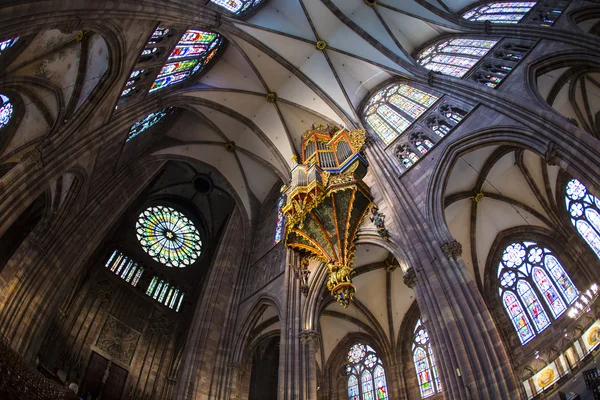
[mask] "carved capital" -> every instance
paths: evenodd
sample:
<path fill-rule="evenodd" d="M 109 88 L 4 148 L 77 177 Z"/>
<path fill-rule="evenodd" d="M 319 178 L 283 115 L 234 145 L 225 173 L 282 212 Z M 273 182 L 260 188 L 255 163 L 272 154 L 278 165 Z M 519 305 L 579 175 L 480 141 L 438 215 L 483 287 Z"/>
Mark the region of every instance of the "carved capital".
<path fill-rule="evenodd" d="M 409 287 L 414 289 L 415 285 L 416 285 L 417 279 L 416 273 L 414 268 L 410 267 L 405 273 L 403 279 L 404 283 Z"/>
<path fill-rule="evenodd" d="M 320 343 L 320 335 L 317 331 L 311 330 L 304 330 L 300 332 L 299 337 L 301 343 L 310 345 L 312 344 L 315 350 L 316 350 Z"/>
<path fill-rule="evenodd" d="M 447 243 L 446 243 L 441 246 L 442 252 L 443 252 L 447 259 L 451 259 L 458 260 L 462 255 L 462 246 L 458 241 L 454 240 L 454 241 Z"/>
<path fill-rule="evenodd" d="M 559 147 L 553 142 L 549 142 L 544 155 L 544 158 L 547 164 L 551 166 L 558 165 L 559 157 Z"/>

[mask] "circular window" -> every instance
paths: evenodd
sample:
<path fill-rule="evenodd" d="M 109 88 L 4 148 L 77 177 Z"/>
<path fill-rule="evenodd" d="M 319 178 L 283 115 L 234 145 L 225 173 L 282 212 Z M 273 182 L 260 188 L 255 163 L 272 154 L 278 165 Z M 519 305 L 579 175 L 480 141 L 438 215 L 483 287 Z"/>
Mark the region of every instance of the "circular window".
<path fill-rule="evenodd" d="M 5 128 L 8 124 L 13 114 L 14 109 L 12 104 L 7 96 L 0 94 L 0 129 Z"/>
<path fill-rule="evenodd" d="M 140 213 L 136 225 L 137 238 L 142 247 L 154 260 L 170 267 L 185 267 L 194 263 L 201 254 L 202 244 L 198 231 L 192 221 L 182 213 L 172 208 L 164 206 L 153 206 Z"/>

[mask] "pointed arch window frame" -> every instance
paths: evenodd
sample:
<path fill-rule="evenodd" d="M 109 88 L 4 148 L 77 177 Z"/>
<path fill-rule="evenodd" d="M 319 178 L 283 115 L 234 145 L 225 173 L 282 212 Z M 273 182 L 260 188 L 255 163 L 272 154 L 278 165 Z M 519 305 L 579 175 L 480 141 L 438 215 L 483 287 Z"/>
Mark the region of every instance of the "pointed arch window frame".
<path fill-rule="evenodd" d="M 567 314 L 567 310 L 579 297 L 579 293 L 572 279 L 561 262 L 558 255 L 547 246 L 532 240 L 522 240 L 518 239 L 509 241 L 501 247 L 496 273 L 499 300 L 504 309 L 505 315 L 509 318 L 522 345 L 527 344 L 548 328 L 556 321 Z M 535 271 L 544 272 L 536 276 Z M 543 278 L 548 280 L 545 284 Z"/>
<path fill-rule="evenodd" d="M 349 400 L 389 400 L 387 382 L 384 363 L 377 355 L 377 353 L 370 345 L 357 342 L 351 346 L 346 359 L 346 373 L 348 377 L 347 386 L 347 394 Z"/>
<path fill-rule="evenodd" d="M 440 103 L 445 96 L 417 83 L 404 80 L 386 82 L 374 89 L 370 94 L 365 97 L 364 103 L 361 108 L 362 114 L 361 119 L 367 129 L 382 141 L 385 146 L 391 146 L 401 137 L 420 121 L 433 109 Z M 372 117 L 376 118 L 386 133 L 382 135 L 374 125 L 376 124 Z M 390 111 L 388 118 L 379 111 L 386 106 Z M 397 128 L 391 118 L 397 118 L 402 126 Z"/>
<path fill-rule="evenodd" d="M 600 199 L 592 194 L 583 183 L 575 178 L 570 178 L 564 186 L 564 203 L 567 215 L 572 225 L 583 241 L 585 241 L 592 252 L 600 259 Z"/>
<path fill-rule="evenodd" d="M 459 13 L 462 17 L 464 19 L 471 22 L 476 22 L 483 23 L 488 20 L 493 23 L 517 24 L 520 22 L 534 9 L 538 2 L 536 1 L 494 1 L 490 2 L 486 2 L 472 6 L 468 6 L 466 9 Z M 494 18 L 492 16 L 504 16 L 509 18 Z M 490 16 L 491 18 L 485 18 L 486 15 Z M 489 13 L 485 12 L 490 9 Z"/>
<path fill-rule="evenodd" d="M 420 394 L 423 399 L 431 397 L 443 391 L 435 357 L 433 351 L 431 341 L 428 332 L 420 317 L 413 330 L 413 336 L 411 350 L 412 360 L 417 378 Z"/>

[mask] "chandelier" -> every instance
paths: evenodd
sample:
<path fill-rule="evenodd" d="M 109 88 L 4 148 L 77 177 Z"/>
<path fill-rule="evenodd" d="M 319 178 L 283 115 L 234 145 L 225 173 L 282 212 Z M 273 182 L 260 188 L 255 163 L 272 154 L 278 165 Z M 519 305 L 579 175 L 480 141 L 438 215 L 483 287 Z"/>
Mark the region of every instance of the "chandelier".
<path fill-rule="evenodd" d="M 302 163 L 294 166 L 291 173 L 292 177 L 290 184 L 282 189 L 287 201 L 281 209 L 286 218 L 286 246 L 324 262 L 327 266 L 329 272 L 327 287 L 331 294 L 343 307 L 347 307 L 354 297 L 356 289 L 352 283 L 353 261 L 356 246 L 354 242 L 360 224 L 370 208 L 372 199 L 368 188 L 362 179 L 366 173 L 368 164 L 360 153 L 366 138 L 365 129 L 349 131 L 344 128 L 315 125 L 302 135 Z"/>
<path fill-rule="evenodd" d="M 600 294 L 598 291 L 598 285 L 594 282 L 586 292 L 581 292 L 578 301 L 569 309 L 568 314 L 570 318 L 577 319 L 585 313 L 591 311 L 591 304 L 597 299 Z"/>

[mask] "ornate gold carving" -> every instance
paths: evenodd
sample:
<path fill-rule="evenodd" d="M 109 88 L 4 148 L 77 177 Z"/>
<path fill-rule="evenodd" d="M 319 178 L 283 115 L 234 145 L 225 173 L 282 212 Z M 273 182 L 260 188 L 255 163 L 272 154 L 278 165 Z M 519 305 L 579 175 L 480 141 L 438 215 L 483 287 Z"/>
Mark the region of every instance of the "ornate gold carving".
<path fill-rule="evenodd" d="M 298 159 L 297 154 L 296 156 L 295 154 L 291 156 L 291 160 L 294 164 L 298 164 Z"/>
<path fill-rule="evenodd" d="M 135 352 L 140 335 L 128 326 L 113 317 L 109 315 L 96 343 L 97 347 L 116 360 L 128 365 L 129 365 Z"/>
<path fill-rule="evenodd" d="M 477 192 L 473 198 L 472 196 L 473 201 L 475 201 L 475 203 L 478 203 L 483 200 L 485 196 L 483 192 Z"/>
<path fill-rule="evenodd" d="M 405 273 L 403 277 L 403 280 L 406 286 L 407 286 L 414 289 L 415 286 L 417 281 L 417 277 L 414 268 L 410 267 Z"/>
<path fill-rule="evenodd" d="M 78 30 L 76 34 L 75 39 L 77 42 L 81 42 L 83 40 L 84 36 L 84 31 L 82 30 Z"/>
<path fill-rule="evenodd" d="M 345 308 L 348 306 L 353 299 L 356 289 L 351 282 L 351 277 L 354 272 L 350 266 L 336 263 L 328 263 L 329 277 L 327 283 L 327 287 L 331 294 L 336 300 L 339 303 Z"/>
<path fill-rule="evenodd" d="M 366 139 L 366 133 L 365 129 L 356 129 L 358 130 L 353 130 L 347 133 L 350 140 L 350 144 L 352 145 L 354 152 L 359 152 L 362 148 L 365 143 Z"/>
<path fill-rule="evenodd" d="M 317 49 L 322 51 L 326 49 L 327 45 L 325 41 L 321 40 L 320 40 L 316 43 L 316 47 Z"/>
<path fill-rule="evenodd" d="M 451 259 L 458 260 L 462 255 L 462 245 L 457 241 L 455 240 L 453 241 L 442 245 L 441 248 L 446 258 Z"/>
<path fill-rule="evenodd" d="M 266 95 L 266 97 L 267 101 L 271 103 L 275 103 L 277 99 L 276 93 L 275 92 L 271 92 Z"/>

